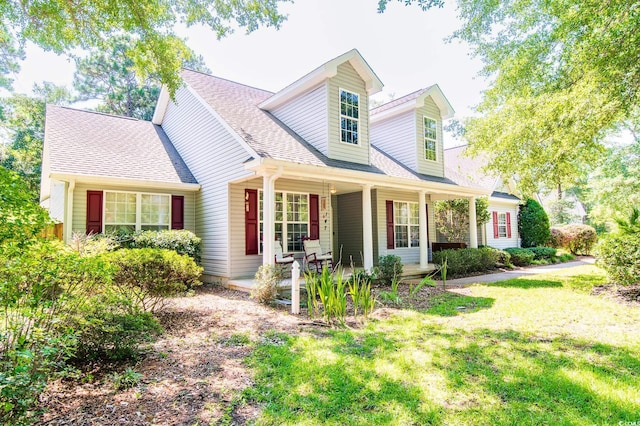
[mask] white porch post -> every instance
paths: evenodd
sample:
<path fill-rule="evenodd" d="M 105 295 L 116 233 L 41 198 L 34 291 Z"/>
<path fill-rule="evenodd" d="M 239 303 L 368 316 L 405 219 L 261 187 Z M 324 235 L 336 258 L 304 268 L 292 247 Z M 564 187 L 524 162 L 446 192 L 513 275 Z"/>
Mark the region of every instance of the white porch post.
<path fill-rule="evenodd" d="M 469 218 L 470 244 L 470 248 L 478 248 L 477 232 L 476 211 L 476 201 L 475 197 L 469 197 L 469 215 L 468 213 Z"/>
<path fill-rule="evenodd" d="M 371 271 L 373 267 L 373 242 L 372 219 L 371 192 L 372 185 L 368 184 L 362 185 L 362 202 L 363 224 L 363 244 L 364 270 Z"/>
<path fill-rule="evenodd" d="M 275 263 L 274 258 L 274 240 L 275 228 L 273 220 L 275 216 L 275 185 L 273 176 L 264 174 L 263 179 L 263 235 L 262 242 L 263 264 L 266 265 Z"/>
<path fill-rule="evenodd" d="M 426 268 L 428 265 L 428 249 L 427 226 L 427 218 L 425 204 L 426 206 L 426 195 L 424 191 L 419 191 L 419 200 L 418 204 L 419 214 L 419 236 L 420 258 L 420 268 Z"/>

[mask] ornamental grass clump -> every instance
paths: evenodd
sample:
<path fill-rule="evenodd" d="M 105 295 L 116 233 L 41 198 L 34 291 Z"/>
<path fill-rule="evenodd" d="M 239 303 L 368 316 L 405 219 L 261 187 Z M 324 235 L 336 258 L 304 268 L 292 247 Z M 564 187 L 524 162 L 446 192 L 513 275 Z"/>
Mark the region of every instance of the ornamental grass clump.
<path fill-rule="evenodd" d="M 283 267 L 280 265 L 268 265 L 261 265 L 255 275 L 255 284 L 250 293 L 251 298 L 263 304 L 271 304 L 276 298 L 280 284 L 286 276 Z"/>

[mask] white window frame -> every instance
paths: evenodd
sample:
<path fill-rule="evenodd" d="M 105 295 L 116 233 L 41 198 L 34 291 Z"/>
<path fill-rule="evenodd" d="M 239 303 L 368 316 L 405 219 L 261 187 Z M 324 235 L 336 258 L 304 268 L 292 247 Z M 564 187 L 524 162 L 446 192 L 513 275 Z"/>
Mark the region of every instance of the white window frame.
<path fill-rule="evenodd" d="M 167 226 L 167 230 L 171 229 L 172 212 L 171 205 L 171 194 L 161 193 L 140 192 L 130 191 L 104 190 L 103 192 L 104 196 L 102 208 L 102 215 L 103 219 L 102 228 L 102 232 L 105 233 L 107 226 L 114 226 L 123 225 L 125 224 L 107 223 L 106 217 L 107 209 L 107 193 L 119 194 L 117 193 L 136 194 L 136 214 L 135 231 L 137 232 L 141 230 L 143 225 L 148 226 L 162 226 L 164 225 L 146 224 L 142 224 L 142 195 L 146 195 L 167 197 L 169 201 L 169 209 Z"/>
<path fill-rule="evenodd" d="M 434 118 L 427 116 L 423 116 L 423 155 L 424 159 L 428 161 L 432 161 L 436 162 L 438 158 L 438 153 L 437 155 L 438 147 L 438 120 Z M 430 120 L 434 122 L 435 126 L 435 138 L 431 138 L 427 137 L 426 132 L 427 128 L 426 124 L 426 120 Z M 433 145 L 433 159 L 427 157 L 427 143 L 432 141 Z"/>
<path fill-rule="evenodd" d="M 498 234 L 498 238 L 506 238 L 508 237 L 508 233 L 507 226 L 508 226 L 506 216 L 506 212 L 499 212 L 497 213 L 497 217 L 498 225 L 497 223 Z"/>
<path fill-rule="evenodd" d="M 339 122 L 338 124 L 339 130 L 339 139 L 341 143 L 351 146 L 361 146 L 360 139 L 361 134 L 360 117 L 360 104 L 361 106 L 360 98 L 360 94 L 339 87 L 338 96 Z M 350 116 L 342 114 L 342 92 L 357 96 L 358 105 L 357 110 L 358 118 L 354 118 Z M 342 119 L 350 120 L 355 121 L 357 128 L 356 135 L 357 143 L 347 142 L 342 139 Z M 346 130 L 344 131 L 350 132 Z"/>
<path fill-rule="evenodd" d="M 301 253 L 304 251 L 289 251 L 288 244 L 288 224 L 307 224 L 307 235 L 309 232 L 311 227 L 310 220 L 311 214 L 309 207 L 310 193 L 291 191 L 274 191 L 274 206 L 275 204 L 275 194 L 282 194 L 283 205 L 282 216 L 282 221 L 276 221 L 274 216 L 274 230 L 276 223 L 282 223 L 282 243 L 283 253 Z M 307 200 L 307 222 L 295 221 L 287 221 L 287 195 L 292 194 L 306 196 Z M 263 190 L 258 189 L 258 214 L 259 218 L 258 223 L 258 251 L 260 255 L 262 251 L 263 218 L 263 197 Z"/>
<path fill-rule="evenodd" d="M 393 202 L 394 213 L 393 217 L 394 221 L 394 249 L 407 249 L 419 247 L 419 237 L 417 240 L 417 244 L 415 245 L 412 244 L 411 233 L 411 227 L 417 227 L 419 234 L 419 202 L 395 200 Z M 407 220 L 407 224 L 401 224 L 397 223 L 396 206 L 398 204 L 406 204 L 408 213 Z M 407 247 L 398 247 L 396 238 L 397 232 L 396 227 L 406 227 L 407 235 Z M 411 205 L 415 205 L 418 209 L 416 218 L 418 221 L 418 223 L 414 224 L 411 223 L 412 216 L 411 215 Z"/>

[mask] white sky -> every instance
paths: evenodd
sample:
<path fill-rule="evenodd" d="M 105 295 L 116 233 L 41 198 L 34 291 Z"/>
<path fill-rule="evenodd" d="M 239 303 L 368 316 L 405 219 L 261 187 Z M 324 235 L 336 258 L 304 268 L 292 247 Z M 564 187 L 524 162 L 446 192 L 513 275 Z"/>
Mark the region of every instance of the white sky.
<path fill-rule="evenodd" d="M 468 47 L 457 41 L 448 44 L 443 40 L 459 27 L 454 6 L 449 1 L 443 9 L 433 9 L 423 12 L 416 6 L 407 7 L 398 2 L 391 2 L 384 14 L 377 14 L 377 0 L 298 0 L 293 4 L 284 4 L 280 9 L 289 17 L 279 30 L 262 28 L 248 35 L 242 29 L 218 42 L 211 31 L 200 27 L 178 30 L 187 37 L 189 46 L 203 56 L 207 65 L 215 75 L 246 84 L 273 91 L 281 89 L 323 63 L 353 48 L 357 48 L 385 85 L 383 92 L 374 98 L 385 101 L 392 94 L 398 97 L 435 83 L 439 85 L 455 109 L 457 119 L 471 115 L 473 106 L 479 103 L 482 90 L 487 87 L 484 79 L 476 76 L 481 67 L 480 60 L 470 58 Z M 70 86 L 75 66 L 68 59 L 44 52 L 33 46 L 27 48 L 27 59 L 14 83 L 15 91 L 29 93 L 34 82 L 49 81 Z M 449 136 L 444 144 L 449 145 L 454 143 Z"/>

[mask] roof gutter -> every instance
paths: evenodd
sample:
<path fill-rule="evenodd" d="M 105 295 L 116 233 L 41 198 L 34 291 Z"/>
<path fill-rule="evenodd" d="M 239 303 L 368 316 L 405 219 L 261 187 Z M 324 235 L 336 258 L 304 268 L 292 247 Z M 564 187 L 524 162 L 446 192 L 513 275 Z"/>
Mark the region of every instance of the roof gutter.
<path fill-rule="evenodd" d="M 201 185 L 192 183 L 180 183 L 138 179 L 120 178 L 70 173 L 51 173 L 50 177 L 57 180 L 68 182 L 75 181 L 84 184 L 108 185 L 124 187 L 129 187 L 133 186 L 137 187 L 175 190 L 190 191 L 194 192 L 201 189 Z"/>

